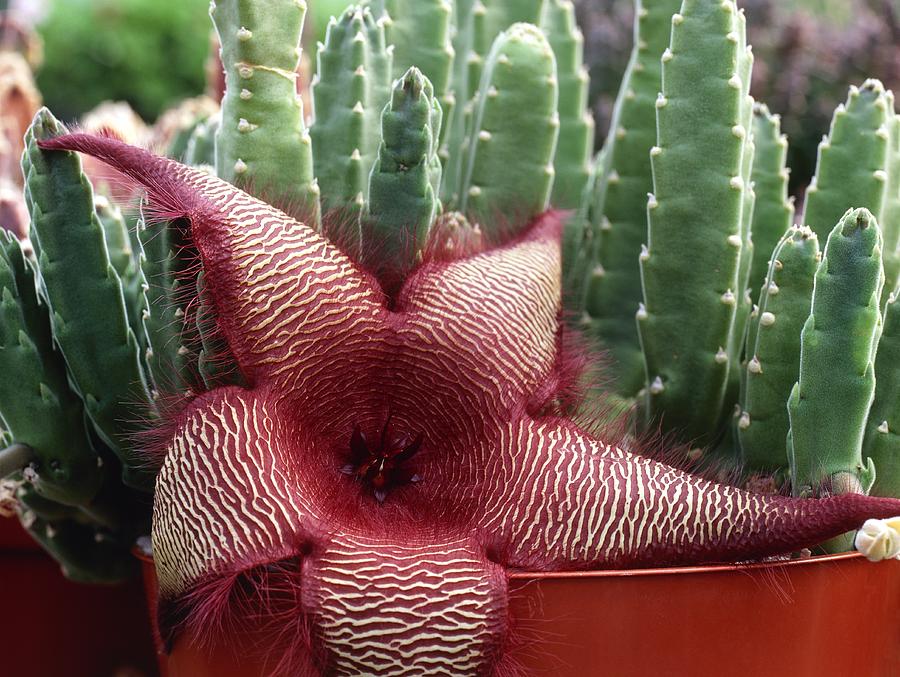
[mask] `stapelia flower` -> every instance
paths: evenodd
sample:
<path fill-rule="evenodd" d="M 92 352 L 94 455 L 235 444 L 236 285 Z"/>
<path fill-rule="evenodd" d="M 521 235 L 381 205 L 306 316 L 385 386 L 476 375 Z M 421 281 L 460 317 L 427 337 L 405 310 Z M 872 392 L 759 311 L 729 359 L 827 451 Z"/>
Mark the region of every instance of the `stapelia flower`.
<path fill-rule="evenodd" d="M 82 151 L 100 158 L 143 184 L 160 213 L 189 220 L 221 329 L 248 387 L 223 387 L 199 396 L 175 419 L 156 487 L 152 541 L 160 588 L 162 629 L 169 638 L 192 617 L 209 620 L 219 598 L 234 594 L 236 581 L 288 576 L 296 587 L 287 615 L 308 619 L 309 632 L 295 635 L 293 670 L 342 674 L 488 674 L 506 669 L 507 571 L 519 569 L 570 570 L 749 559 L 799 549 L 859 526 L 864 520 L 900 513 L 900 501 L 849 495 L 813 500 L 755 495 L 693 476 L 587 435 L 548 406 L 561 388 L 559 216 L 550 213 L 536 220 L 518 241 L 454 261 L 426 260 L 389 300 L 374 279 L 310 228 L 218 179 L 109 139 L 73 134 L 41 143 L 44 148 Z"/>

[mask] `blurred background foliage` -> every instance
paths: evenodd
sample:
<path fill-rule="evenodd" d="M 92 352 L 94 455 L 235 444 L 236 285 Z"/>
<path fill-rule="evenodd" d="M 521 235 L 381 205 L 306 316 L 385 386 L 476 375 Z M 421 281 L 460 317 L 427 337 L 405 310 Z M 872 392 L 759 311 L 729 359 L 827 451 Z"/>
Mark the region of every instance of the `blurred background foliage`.
<path fill-rule="evenodd" d="M 105 100 L 126 100 L 146 121 L 153 121 L 168 107 L 182 99 L 202 93 L 206 86 L 205 70 L 210 52 L 208 0 L 12 0 L 12 7 L 36 25 L 44 46 L 43 65 L 37 70 L 37 81 L 46 103 L 60 118 L 75 119 Z M 803 188 L 814 169 L 817 144 L 827 129 L 832 109 L 846 97 L 846 82 L 861 83 L 868 73 L 881 79 L 887 88 L 900 89 L 900 0 L 738 0 L 748 15 L 749 37 L 756 55 L 753 94 L 782 116 L 782 128 L 790 138 L 794 189 Z M 631 48 L 632 0 L 574 0 L 585 35 L 592 80 L 591 102 L 599 128 L 598 145 L 603 141 L 618 85 Z M 308 0 L 310 12 L 306 52 L 313 55 L 316 43 L 324 38 L 328 18 L 350 4 L 347 0 Z"/>
<path fill-rule="evenodd" d="M 44 61 L 37 73 L 37 83 L 46 104 L 58 116 L 65 119 L 76 117 L 105 100 L 127 100 L 142 117 L 153 121 L 165 107 L 203 91 L 205 84 L 204 65 L 208 49 L 206 36 L 209 30 L 208 3 L 200 0 L 55 0 L 46 3 L 46 12 L 37 27 L 44 44 Z"/>
<path fill-rule="evenodd" d="M 782 129 L 790 139 L 788 164 L 792 169 L 792 188 L 796 191 L 804 187 L 814 171 L 818 143 L 827 131 L 834 108 L 846 98 L 846 83 L 861 84 L 867 76 L 879 78 L 889 90 L 900 91 L 900 0 L 737 0 L 747 14 L 748 37 L 755 54 L 752 94 L 782 116 Z M 631 31 L 633 12 L 633 0 L 574 0 L 586 41 L 586 60 L 591 70 L 591 100 L 598 126 L 598 146 L 604 140 L 622 73 L 628 60 L 632 41 Z"/>
<path fill-rule="evenodd" d="M 61 118 L 75 118 L 106 100 L 126 100 L 145 120 L 152 121 L 165 109 L 180 100 L 204 92 L 204 67 L 209 51 L 209 43 L 203 38 L 211 29 L 208 0 L 18 0 L 10 4 L 35 22 L 44 44 L 44 61 L 37 74 L 37 82 L 47 105 Z M 350 3 L 346 0 L 310 0 L 309 39 L 324 40 L 328 17 L 339 13 Z"/>

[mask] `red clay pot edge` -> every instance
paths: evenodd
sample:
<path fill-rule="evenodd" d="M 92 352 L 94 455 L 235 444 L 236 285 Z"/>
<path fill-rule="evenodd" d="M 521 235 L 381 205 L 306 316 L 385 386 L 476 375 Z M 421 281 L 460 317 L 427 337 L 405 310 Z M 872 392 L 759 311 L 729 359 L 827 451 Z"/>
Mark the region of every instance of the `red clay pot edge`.
<path fill-rule="evenodd" d="M 793 567 L 858 559 L 864 557 L 860 552 L 852 552 L 813 556 L 800 559 L 779 560 L 730 564 L 719 564 L 632 569 L 559 572 L 514 572 L 508 577 L 512 580 L 542 580 L 584 578 L 628 577 L 654 576 L 661 575 L 719 573 L 733 571 L 739 572 L 786 567 Z"/>
<path fill-rule="evenodd" d="M 611 668 L 617 677 L 645 677 L 649 674 L 700 677 L 721 677 L 723 665 L 728 665 L 731 677 L 846 677 L 859 674 L 869 677 L 892 677 L 898 673 L 890 666 L 900 665 L 900 614 L 900 562 L 869 563 L 857 552 L 771 562 L 588 572 L 518 572 L 510 575 L 510 607 L 529 640 L 513 651 L 529 674 L 559 677 L 607 677 Z M 266 673 L 263 664 L 250 658 L 236 661 L 231 642 L 210 654 L 187 639 L 169 656 L 158 654 L 161 675 L 172 677 L 258 677 Z M 156 590 L 152 556 L 135 551 L 145 568 L 145 585 L 149 600 L 155 600 Z M 653 642 L 640 641 L 641 651 L 635 651 L 635 640 L 652 632 Z M 847 661 L 835 660 L 835 655 L 855 657 L 852 672 Z M 859 647 L 881 648 L 859 654 Z M 867 609 L 862 617 L 853 609 Z"/>

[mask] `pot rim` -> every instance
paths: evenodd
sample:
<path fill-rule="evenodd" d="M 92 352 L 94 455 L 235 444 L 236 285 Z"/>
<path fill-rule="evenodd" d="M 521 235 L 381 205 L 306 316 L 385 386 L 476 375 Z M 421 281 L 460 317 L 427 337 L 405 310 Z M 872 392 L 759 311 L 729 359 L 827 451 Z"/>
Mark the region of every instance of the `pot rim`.
<path fill-rule="evenodd" d="M 843 553 L 811 556 L 805 558 L 756 562 L 663 567 L 630 569 L 554 572 L 514 572 L 509 575 L 511 580 L 595 579 L 606 578 L 658 576 L 663 575 L 703 574 L 733 572 L 749 572 L 782 567 L 797 567 L 825 563 L 851 561 L 863 558 L 862 554 L 857 551 Z"/>
<path fill-rule="evenodd" d="M 662 567 L 635 569 L 539 572 L 525 571 L 514 571 L 509 574 L 509 581 L 537 581 L 642 577 L 668 575 L 705 574 L 732 572 L 750 572 L 774 568 L 810 566 L 816 564 L 837 563 L 862 559 L 863 555 L 857 551 L 843 553 L 811 556 L 805 558 L 759 562 Z M 136 545 L 132 548 L 133 555 L 143 563 L 152 565 L 154 560 L 152 556 Z"/>

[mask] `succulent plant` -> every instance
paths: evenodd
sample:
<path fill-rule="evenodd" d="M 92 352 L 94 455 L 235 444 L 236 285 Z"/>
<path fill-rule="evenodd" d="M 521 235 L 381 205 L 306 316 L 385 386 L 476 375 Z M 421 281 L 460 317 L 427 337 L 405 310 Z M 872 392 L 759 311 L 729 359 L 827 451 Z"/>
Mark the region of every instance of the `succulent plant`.
<path fill-rule="evenodd" d="M 390 299 L 376 281 L 313 229 L 209 175 L 112 140 L 71 133 L 39 143 L 46 151 L 75 150 L 101 158 L 146 187 L 150 202 L 171 218 L 186 219 L 201 259 L 218 324 L 248 386 L 220 387 L 196 398 L 170 421 L 154 501 L 153 547 L 160 583 L 162 632 L 170 643 L 185 629 L 204 634 L 228 621 L 229 605 L 264 568 L 285 580 L 259 584 L 261 600 L 271 585 L 297 588 L 296 616 L 314 619 L 312 638 L 286 647 L 291 673 L 328 665 L 338 673 L 418 671 L 439 657 L 453 674 L 475 674 L 503 667 L 506 626 L 506 569 L 556 570 L 704 562 L 764 556 L 811 545 L 870 518 L 894 516 L 900 501 L 849 494 L 820 499 L 762 496 L 702 480 L 593 437 L 556 412 L 569 358 L 558 342 L 561 220 L 555 212 L 539 217 L 511 244 L 451 257 L 427 258 Z M 394 600 L 421 597 L 425 616 Z M 363 630 L 374 623 L 383 628 L 369 639 Z M 437 229 L 437 246 L 447 242 Z"/>
<path fill-rule="evenodd" d="M 880 426 L 897 395 L 881 391 L 876 424 L 868 424 L 872 382 L 858 396 L 834 397 L 834 388 L 802 386 L 803 410 L 820 412 L 792 422 L 802 439 L 797 449 L 789 439 L 788 396 L 803 372 L 822 379 L 827 371 L 839 382 L 858 379 L 848 361 L 841 369 L 830 351 L 814 358 L 815 339 L 801 345 L 801 325 L 812 326 L 813 280 L 841 274 L 877 287 L 881 296 L 868 309 L 872 331 L 856 333 L 849 347 L 873 360 L 885 301 L 897 284 L 898 123 L 893 96 L 876 79 L 851 88 L 847 102 L 836 110 L 830 134 L 821 142 L 817 172 L 808 192 L 800 229 L 791 227 L 795 211 L 787 193 L 786 140 L 780 133 L 778 118 L 746 96 L 753 58 L 744 47 L 743 15 L 733 12 L 730 24 L 709 5 L 685 3 L 671 21 L 671 42 L 656 22 L 680 4 L 659 0 L 638 5 L 635 49 L 604 149 L 598 156 L 594 187 L 579 230 L 572 228 L 566 276 L 575 323 L 599 346 L 608 346 L 615 359 L 619 396 L 640 406 L 635 426 L 650 433 L 658 426 L 690 447 L 693 453 L 740 469 L 752 486 L 826 494 L 837 491 L 867 491 L 872 485 L 871 466 L 862 452 L 862 431 Z M 857 206 L 871 210 L 866 232 L 883 240 L 868 253 L 870 266 L 854 272 L 850 258 L 818 262 L 818 241 L 824 243 L 846 212 Z M 827 434 L 818 422 L 829 407 L 854 411 L 853 436 L 845 440 Z M 661 54 L 662 88 L 654 106 L 643 80 L 651 70 L 645 62 L 654 53 Z M 856 307 L 849 286 L 836 293 L 822 309 Z M 684 15 L 689 6 L 721 22 L 696 29 Z M 709 125 L 700 128 L 690 121 L 702 98 Z M 649 192 L 646 226 L 642 217 L 643 192 Z M 856 481 L 835 481 L 840 472 L 854 476 Z M 711 183 L 698 191 L 698 176 Z M 706 56 L 701 64 L 692 58 L 702 50 Z M 762 290 L 758 305 L 752 305 L 757 288 Z M 709 63 L 722 64 L 722 71 L 710 70 Z M 877 283 L 882 268 L 888 280 Z M 892 463 L 881 457 L 888 473 Z"/>
<path fill-rule="evenodd" d="M 153 550 L 161 588 L 160 626 L 170 647 L 185 631 L 203 637 L 238 620 L 248 598 L 282 619 L 266 600 L 287 604 L 290 619 L 273 641 L 286 674 L 429 671 L 440 660 L 450 675 L 509 670 L 506 572 L 519 569 L 566 570 L 754 559 L 810 547 L 867 523 L 856 544 L 872 559 L 897 556 L 896 521 L 900 499 L 864 495 L 880 463 L 896 478 L 896 362 L 876 357 L 877 339 L 895 340 L 894 302 L 882 320 L 883 246 L 894 231 L 900 184 L 894 161 L 893 99 L 874 81 L 853 92 L 822 149 L 817 191 L 807 210 L 831 234 L 820 262 L 810 228 L 790 228 L 782 139 L 775 119 L 748 96 L 752 62 L 743 17 L 732 0 L 645 0 L 636 11 L 639 39 L 604 152 L 589 166 L 590 126 L 578 112 L 586 91 L 572 6 L 567 0 L 379 1 L 351 7 L 329 24 L 312 93 L 315 113 L 309 124 L 297 99 L 296 76 L 305 3 L 216 0 L 211 12 L 221 40 L 227 88 L 221 111 L 182 116 L 161 146 L 192 167 L 105 136 L 68 132 L 44 109 L 30 126 L 24 163 L 35 256 L 7 237 L 0 260 L 0 365 L 19 370 L 0 387 L 0 409 L 11 443 L 0 455 L 0 470 L 18 479 L 21 518 L 75 576 L 114 579 L 127 571 L 127 545 L 144 523 L 153 489 Z M 790 483 L 799 496 L 767 495 L 716 482 L 651 458 L 646 437 L 658 427 L 691 446 L 744 457 L 752 470 Z M 134 233 L 116 210 L 93 194 L 76 152 L 109 164 L 146 193 Z M 641 402 L 639 414 L 609 423 L 590 413 L 610 403 L 588 374 L 608 340 L 620 361 L 619 402 Z M 840 405 L 852 408 L 854 424 L 837 444 L 817 436 L 815 417 Z M 869 143 L 857 159 L 841 156 L 848 124 Z M 857 183 L 837 175 L 884 187 L 868 204 L 853 205 Z M 751 244 L 756 222 L 774 252 L 765 266 Z M 607 319 L 608 277 L 614 270 L 623 294 Z M 777 383 L 761 396 L 772 353 L 781 358 Z M 852 337 L 833 329 L 842 317 L 861 327 Z M 39 426 L 25 413 L 40 406 L 50 424 Z M 841 356 L 832 369 L 820 366 L 834 350 Z M 765 283 L 759 309 L 750 291 Z M 555 199 L 575 215 L 548 209 Z M 843 400 L 823 397 L 840 386 Z"/>

